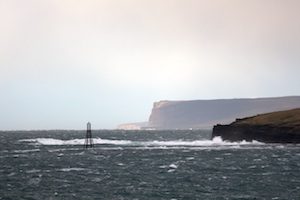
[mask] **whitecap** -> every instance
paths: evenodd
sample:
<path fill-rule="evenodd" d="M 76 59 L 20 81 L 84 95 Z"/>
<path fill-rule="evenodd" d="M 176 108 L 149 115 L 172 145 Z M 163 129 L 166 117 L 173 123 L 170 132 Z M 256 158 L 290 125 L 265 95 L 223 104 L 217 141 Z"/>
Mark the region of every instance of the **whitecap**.
<path fill-rule="evenodd" d="M 175 169 L 168 169 L 170 170 L 166 171 L 170 173 L 175 171 Z"/>
<path fill-rule="evenodd" d="M 83 168 L 60 168 L 62 169 L 58 169 L 58 171 L 68 172 L 73 171 L 82 171 L 86 169 Z"/>
<path fill-rule="evenodd" d="M 170 164 L 169 167 L 170 168 L 174 169 L 178 168 L 178 166 L 174 164 Z"/>
<path fill-rule="evenodd" d="M 42 171 L 38 169 L 33 169 L 31 170 L 26 170 L 26 173 L 37 173 Z"/>
<path fill-rule="evenodd" d="M 162 169 L 169 167 L 165 165 L 161 165 L 161 166 L 158 167 Z"/>
<path fill-rule="evenodd" d="M 124 163 L 117 163 L 118 166 L 124 166 Z"/>
<path fill-rule="evenodd" d="M 17 153 L 27 153 L 34 152 L 38 152 L 41 150 L 39 149 L 30 149 L 28 150 L 15 150 L 12 152 Z"/>
<path fill-rule="evenodd" d="M 83 145 L 85 141 L 85 139 L 79 139 L 65 140 L 50 138 L 37 138 L 33 139 L 28 139 L 18 140 L 21 142 L 28 142 L 37 145 Z M 94 144 L 104 144 L 123 145 L 127 145 L 132 143 L 131 141 L 125 140 L 111 140 L 98 138 L 94 138 L 93 140 Z"/>
<path fill-rule="evenodd" d="M 177 140 L 161 141 L 157 140 L 149 141 L 142 141 L 120 140 L 116 140 L 97 138 L 93 139 L 94 144 L 105 145 L 129 146 L 134 147 L 140 147 L 147 148 L 158 147 L 161 149 L 166 149 L 172 147 L 177 147 L 175 148 L 182 147 L 221 147 L 226 146 L 234 148 L 239 148 L 242 146 L 247 146 L 251 145 L 252 146 L 263 145 L 264 143 L 259 142 L 255 141 L 249 142 L 244 141 L 238 142 L 233 142 L 223 141 L 221 137 L 215 137 L 211 140 Z M 18 140 L 21 142 L 28 142 L 35 145 L 83 145 L 86 139 L 80 139 L 64 140 L 52 138 L 36 138 L 34 139 L 30 139 Z"/>
<path fill-rule="evenodd" d="M 196 158 L 192 157 L 187 157 L 186 160 L 194 160 Z"/>

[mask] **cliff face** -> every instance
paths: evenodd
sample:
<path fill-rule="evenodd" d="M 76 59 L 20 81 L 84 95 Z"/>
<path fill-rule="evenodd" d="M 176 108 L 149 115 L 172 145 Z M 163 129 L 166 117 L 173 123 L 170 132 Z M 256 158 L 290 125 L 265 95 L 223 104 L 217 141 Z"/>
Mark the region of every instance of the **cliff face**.
<path fill-rule="evenodd" d="M 231 124 L 227 125 L 220 125 L 214 126 L 213 131 L 212 137 L 221 136 L 223 140 L 236 141 L 241 141 L 243 140 L 250 141 L 254 140 L 267 143 L 300 143 L 300 109 L 294 109 L 292 110 L 284 111 L 269 113 L 243 119 L 239 119 Z"/>
<path fill-rule="evenodd" d="M 214 100 L 177 101 L 162 101 L 154 103 L 154 105 L 149 120 L 148 126 L 157 129 L 177 129 L 200 128 L 212 128 L 214 124 L 229 123 L 233 121 L 237 118 L 241 118 L 258 114 L 296 108 L 300 108 L 300 98 L 298 95 L 293 97 L 266 98 L 248 99 L 236 99 Z"/>

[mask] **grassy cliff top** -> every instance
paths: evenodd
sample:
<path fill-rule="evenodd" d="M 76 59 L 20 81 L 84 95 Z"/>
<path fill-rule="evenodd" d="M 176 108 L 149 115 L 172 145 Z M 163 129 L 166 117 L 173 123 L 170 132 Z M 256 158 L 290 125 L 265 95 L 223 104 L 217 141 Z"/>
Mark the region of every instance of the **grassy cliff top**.
<path fill-rule="evenodd" d="M 242 119 L 239 119 L 233 123 L 231 124 L 234 125 L 270 125 L 275 126 L 294 127 L 300 127 L 300 108 L 296 109 L 295 109 L 284 111 L 275 112 L 263 114 L 255 116 Z"/>

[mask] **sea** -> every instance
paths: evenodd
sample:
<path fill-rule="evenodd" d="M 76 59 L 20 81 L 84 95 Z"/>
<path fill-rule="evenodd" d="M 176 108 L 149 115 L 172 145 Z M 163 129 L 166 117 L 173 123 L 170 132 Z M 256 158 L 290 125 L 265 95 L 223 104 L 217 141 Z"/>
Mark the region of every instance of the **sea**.
<path fill-rule="evenodd" d="M 218 137 L 211 140 L 211 130 L 137 131 L 107 130 L 96 130 L 92 131 L 94 148 L 85 149 L 84 144 L 86 132 L 82 130 L 77 131 L 54 130 L 50 131 L 0 131 L 0 200 L 7 200 L 69 200 L 74 199 L 85 200 L 94 199 L 117 200 L 155 200 L 164 199 L 168 200 L 195 199 L 273 199 L 300 200 L 300 144 L 267 144 L 255 141 L 227 142 Z"/>

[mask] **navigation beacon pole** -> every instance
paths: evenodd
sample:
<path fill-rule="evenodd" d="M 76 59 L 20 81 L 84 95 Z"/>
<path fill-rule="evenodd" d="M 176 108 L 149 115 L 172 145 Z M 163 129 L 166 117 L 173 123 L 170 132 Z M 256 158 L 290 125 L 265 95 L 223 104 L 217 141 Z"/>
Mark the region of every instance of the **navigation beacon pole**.
<path fill-rule="evenodd" d="M 84 147 L 87 148 L 92 148 L 94 146 L 92 137 L 91 124 L 89 121 L 87 124 L 87 129 L 85 141 Z"/>

